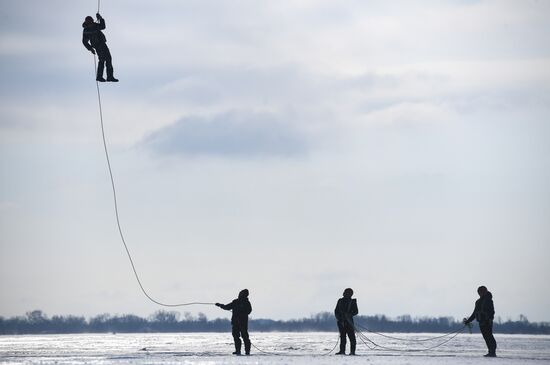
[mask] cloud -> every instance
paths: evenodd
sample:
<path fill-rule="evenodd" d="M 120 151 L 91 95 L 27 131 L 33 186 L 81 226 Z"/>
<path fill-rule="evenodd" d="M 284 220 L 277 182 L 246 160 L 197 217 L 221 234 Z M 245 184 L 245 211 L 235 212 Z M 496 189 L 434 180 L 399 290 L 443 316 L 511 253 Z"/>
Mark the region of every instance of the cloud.
<path fill-rule="evenodd" d="M 304 135 L 289 124 L 283 121 L 277 116 L 265 113 L 252 113 L 230 112 L 209 118 L 199 117 L 189 117 L 183 118 L 146 136 L 140 144 L 161 155 L 198 156 L 218 156 L 239 158 L 258 157 L 295 157 L 307 153 L 307 144 Z"/>

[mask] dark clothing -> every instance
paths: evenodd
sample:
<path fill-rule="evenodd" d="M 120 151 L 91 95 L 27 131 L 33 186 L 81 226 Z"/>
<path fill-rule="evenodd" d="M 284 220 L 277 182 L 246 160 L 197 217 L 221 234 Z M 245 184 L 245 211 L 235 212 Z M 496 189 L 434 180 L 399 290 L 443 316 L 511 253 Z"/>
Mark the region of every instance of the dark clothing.
<path fill-rule="evenodd" d="M 479 322 L 480 330 L 486 343 L 489 353 L 493 355 L 496 353 L 497 344 L 492 332 L 493 328 L 493 323 L 495 311 L 491 293 L 488 292 L 476 301 L 474 310 L 470 317 L 466 320 L 466 324 L 471 322 L 475 319 Z"/>
<path fill-rule="evenodd" d="M 493 335 L 493 322 L 494 321 L 490 320 L 484 323 L 480 323 L 480 330 L 485 341 L 488 349 L 488 353 L 495 356 L 496 352 L 497 344 L 495 339 Z"/>
<path fill-rule="evenodd" d="M 232 335 L 234 340 L 235 348 L 235 352 L 238 354 L 242 353 L 241 352 L 241 347 L 242 345 L 240 337 L 243 339 L 245 347 L 245 352 L 246 354 L 250 354 L 251 344 L 249 337 L 247 325 L 246 327 L 240 325 L 236 326 L 237 325 L 232 325 Z"/>
<path fill-rule="evenodd" d="M 245 347 L 245 353 L 248 354 L 250 353 L 251 344 L 248 332 L 248 315 L 252 312 L 252 307 L 247 297 L 234 299 L 230 304 L 222 304 L 219 306 L 223 309 L 232 311 L 231 323 L 232 325 L 232 333 L 234 340 L 236 353 L 241 354 L 241 342 L 240 337 L 242 337 Z"/>
<path fill-rule="evenodd" d="M 239 298 L 234 300 L 228 304 L 222 304 L 220 307 L 225 310 L 232 310 L 231 325 L 239 324 L 243 325 L 248 326 L 248 316 L 251 312 L 252 308 L 248 298 Z"/>
<path fill-rule="evenodd" d="M 91 51 L 94 48 L 101 44 L 106 44 L 106 39 L 105 35 L 100 31 L 106 28 L 105 21 L 103 18 L 99 18 L 99 23 L 92 22 L 94 23 L 83 23 L 83 37 L 82 42 L 87 49 Z"/>
<path fill-rule="evenodd" d="M 340 335 L 340 352 L 341 354 L 345 353 L 346 342 L 346 335 L 350 341 L 350 353 L 355 355 L 356 344 L 356 340 L 353 316 L 358 314 L 357 300 L 351 298 L 343 297 L 338 300 L 334 313 L 336 318 Z"/>
<path fill-rule="evenodd" d="M 354 326 L 346 322 L 337 322 L 338 328 L 340 335 L 340 353 L 344 354 L 347 342 L 346 335 L 350 341 L 350 354 L 355 354 L 356 348 L 356 339 Z"/>
<path fill-rule="evenodd" d="M 106 29 L 105 21 L 103 18 L 99 18 L 99 23 L 83 23 L 83 34 L 82 43 L 87 49 L 91 51 L 95 49 L 99 60 L 97 68 L 97 79 L 103 78 L 103 72 L 106 65 L 107 77 L 109 79 L 114 79 L 113 72 L 112 59 L 109 48 L 106 44 L 106 38 L 101 30 Z"/>
<path fill-rule="evenodd" d="M 114 70 L 112 64 L 112 58 L 109 49 L 105 43 L 104 43 L 97 46 L 96 49 L 99 61 L 97 68 L 97 73 L 96 77 L 99 78 L 103 77 L 104 66 L 106 66 L 107 76 L 108 80 L 114 78 L 113 73 Z"/>
<path fill-rule="evenodd" d="M 476 299 L 474 311 L 468 319 L 466 323 L 470 323 L 475 319 L 481 324 L 489 320 L 493 322 L 495 311 L 491 293 L 487 291 L 487 293 L 477 300 Z"/>

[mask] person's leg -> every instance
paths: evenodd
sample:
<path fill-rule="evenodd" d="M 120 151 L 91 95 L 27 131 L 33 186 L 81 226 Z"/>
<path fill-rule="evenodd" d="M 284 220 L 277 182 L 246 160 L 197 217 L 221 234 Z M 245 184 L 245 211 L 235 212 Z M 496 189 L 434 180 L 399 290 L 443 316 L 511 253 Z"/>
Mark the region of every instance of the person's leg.
<path fill-rule="evenodd" d="M 347 328 L 347 334 L 349 338 L 350 342 L 350 355 L 355 355 L 356 347 L 356 340 L 355 331 L 352 325 L 348 325 Z"/>
<path fill-rule="evenodd" d="M 111 56 L 109 48 L 105 45 L 105 59 L 106 65 L 107 81 L 112 81 L 116 80 L 113 75 L 112 56 Z"/>
<path fill-rule="evenodd" d="M 235 347 L 235 351 L 233 354 L 241 355 L 241 346 L 242 344 L 240 338 L 240 332 L 238 326 L 233 326 L 232 329 L 232 334 L 234 341 Z"/>
<path fill-rule="evenodd" d="M 492 333 L 492 321 L 487 321 L 489 322 L 480 323 L 480 330 L 485 341 L 488 349 L 488 353 L 487 356 L 495 356 L 496 354 L 496 342 Z"/>
<path fill-rule="evenodd" d="M 106 50 L 106 45 L 102 44 L 98 44 L 100 45 L 95 46 L 96 53 L 98 58 L 98 65 L 96 79 L 99 81 L 104 81 L 103 76 L 104 69 L 106 60 L 106 55 L 105 48 Z"/>
<path fill-rule="evenodd" d="M 341 355 L 345 354 L 346 342 L 346 335 L 345 326 L 339 322 L 338 323 L 338 328 L 340 336 L 340 350 L 337 354 L 336 352 L 337 355 Z"/>
<path fill-rule="evenodd" d="M 105 55 L 106 65 L 107 77 L 112 79 L 113 75 L 112 57 L 109 49 L 106 45 L 105 48 Z"/>
<path fill-rule="evenodd" d="M 248 355 L 250 354 L 251 346 L 251 342 L 249 338 L 249 335 L 247 326 L 243 326 L 243 328 L 241 328 L 241 334 L 244 344 L 245 350 L 245 354 Z"/>
<path fill-rule="evenodd" d="M 97 69 L 96 80 L 99 81 L 105 81 L 104 77 L 103 79 L 103 74 L 104 70 L 105 60 L 100 57 L 99 57 L 98 62 Z M 98 56 L 99 56 L 99 52 L 98 51 Z"/>

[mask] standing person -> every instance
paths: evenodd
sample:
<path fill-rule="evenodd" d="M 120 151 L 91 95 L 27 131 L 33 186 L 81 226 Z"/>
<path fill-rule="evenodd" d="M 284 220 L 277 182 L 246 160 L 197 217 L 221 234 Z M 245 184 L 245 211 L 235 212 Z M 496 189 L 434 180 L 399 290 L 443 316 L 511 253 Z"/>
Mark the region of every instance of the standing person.
<path fill-rule="evenodd" d="M 346 346 L 346 334 L 349 338 L 350 342 L 350 355 L 355 355 L 356 347 L 356 340 L 353 316 L 358 315 L 357 299 L 352 299 L 353 291 L 351 288 L 346 288 L 343 293 L 343 297 L 338 300 L 335 310 L 335 315 L 340 335 L 340 351 L 335 355 L 344 355 Z"/>
<path fill-rule="evenodd" d="M 114 77 L 113 74 L 112 58 L 109 49 L 106 44 L 106 38 L 101 30 L 106 29 L 105 21 L 98 12 L 95 16 L 100 23 L 96 23 L 91 16 L 87 16 L 83 24 L 83 35 L 82 42 L 86 48 L 94 54 L 97 52 L 99 60 L 97 70 L 96 80 L 102 82 L 108 81 L 113 82 L 118 82 L 119 80 Z M 107 79 L 103 79 L 103 72 L 106 63 L 107 75 Z"/>
<path fill-rule="evenodd" d="M 496 357 L 496 352 L 497 344 L 493 334 L 493 321 L 495 312 L 492 298 L 492 294 L 485 286 L 481 286 L 476 290 L 480 298 L 475 303 L 475 307 L 473 312 L 469 318 L 463 318 L 463 324 L 469 324 L 475 319 L 478 321 L 481 332 L 488 348 L 488 352 L 484 357 Z"/>
<path fill-rule="evenodd" d="M 245 354 L 250 355 L 251 344 L 248 332 L 248 316 L 252 310 L 251 304 L 248 298 L 249 294 L 248 289 L 244 289 L 239 292 L 238 298 L 227 304 L 216 303 L 215 305 L 225 310 L 231 310 L 232 312 L 231 322 L 232 326 L 232 335 L 234 339 L 235 349 L 234 355 L 241 355 L 241 341 L 240 336 L 243 339 L 245 347 Z"/>

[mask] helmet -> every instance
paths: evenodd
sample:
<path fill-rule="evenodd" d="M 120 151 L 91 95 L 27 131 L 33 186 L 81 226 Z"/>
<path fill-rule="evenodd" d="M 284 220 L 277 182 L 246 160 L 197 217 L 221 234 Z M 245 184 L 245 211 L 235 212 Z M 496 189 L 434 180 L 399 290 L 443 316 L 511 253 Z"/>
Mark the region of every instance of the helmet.
<path fill-rule="evenodd" d="M 247 298 L 249 296 L 249 292 L 248 289 L 244 289 L 239 292 L 239 298 Z"/>
<path fill-rule="evenodd" d="M 352 297 L 354 292 L 353 293 L 353 289 L 349 288 L 346 288 L 343 293 L 343 296 L 349 298 L 351 298 Z"/>

